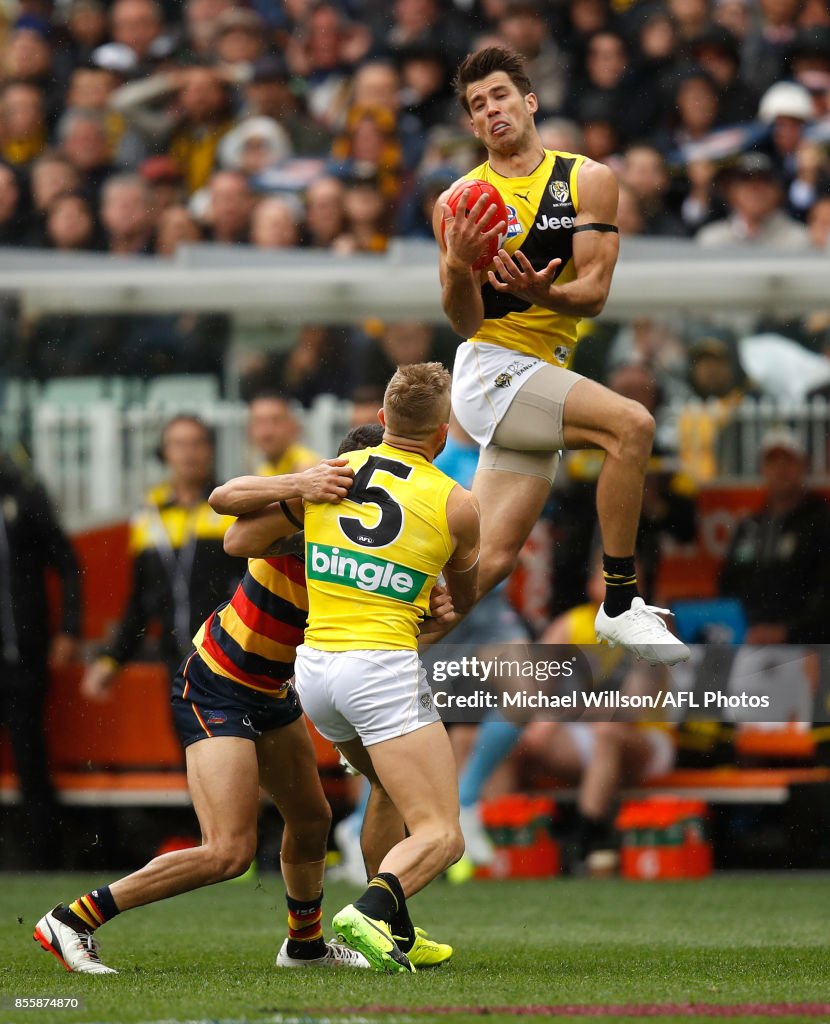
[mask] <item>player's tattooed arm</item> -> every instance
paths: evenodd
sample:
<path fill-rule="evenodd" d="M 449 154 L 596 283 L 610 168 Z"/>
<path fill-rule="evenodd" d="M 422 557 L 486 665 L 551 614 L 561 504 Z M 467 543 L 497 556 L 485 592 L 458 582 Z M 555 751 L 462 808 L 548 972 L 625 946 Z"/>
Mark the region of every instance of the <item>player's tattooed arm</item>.
<path fill-rule="evenodd" d="M 264 557 L 276 542 L 297 532 L 302 526 L 304 519 L 304 508 L 302 499 L 296 498 L 288 501 L 283 500 L 258 511 L 239 516 L 224 535 L 224 549 L 226 553 L 239 557 Z"/>
<path fill-rule="evenodd" d="M 251 476 L 237 477 L 214 489 L 209 498 L 209 504 L 218 514 L 238 516 L 260 511 L 280 501 L 298 497 L 313 502 L 337 502 L 346 496 L 353 480 L 353 472 L 345 459 L 339 458 L 324 461 L 302 472 L 269 477 Z"/>

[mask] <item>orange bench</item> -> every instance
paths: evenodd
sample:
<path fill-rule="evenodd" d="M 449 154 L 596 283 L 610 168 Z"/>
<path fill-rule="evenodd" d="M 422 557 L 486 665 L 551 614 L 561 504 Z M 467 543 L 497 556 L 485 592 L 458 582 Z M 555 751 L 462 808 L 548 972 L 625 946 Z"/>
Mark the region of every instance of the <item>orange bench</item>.
<path fill-rule="evenodd" d="M 185 779 L 183 752 L 172 724 L 167 676 L 161 664 L 129 664 L 119 677 L 108 699 L 102 702 L 85 701 L 78 692 L 83 666 L 77 666 L 55 673 L 48 700 L 46 720 L 48 752 L 53 779 L 61 802 L 76 805 L 154 805 L 165 806 L 186 805 L 190 802 Z M 344 785 L 335 748 L 310 728 L 329 799 L 342 799 Z M 0 804 L 17 803 L 19 793 L 10 750 L 4 732 L 0 731 Z"/>

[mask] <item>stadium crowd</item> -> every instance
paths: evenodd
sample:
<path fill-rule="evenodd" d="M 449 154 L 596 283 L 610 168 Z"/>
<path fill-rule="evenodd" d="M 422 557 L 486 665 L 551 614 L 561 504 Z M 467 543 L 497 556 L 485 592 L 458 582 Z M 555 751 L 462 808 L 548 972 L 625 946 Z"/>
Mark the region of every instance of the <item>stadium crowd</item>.
<path fill-rule="evenodd" d="M 523 53 L 540 98 L 539 134 L 548 147 L 582 153 L 613 166 L 621 183 L 620 228 L 624 235 L 694 238 L 702 246 L 769 246 L 778 251 L 827 250 L 830 233 L 830 11 L 824 0 L 638 0 L 472 0 L 339 0 L 188 0 L 182 3 L 151 0 L 19 0 L 0 5 L 0 246 L 171 258 L 181 243 L 246 244 L 270 250 L 300 247 L 342 254 L 383 252 L 392 238 L 431 238 L 431 206 L 444 187 L 480 160 L 480 148 L 452 91 L 453 69 L 465 52 L 487 42 L 504 41 Z M 222 317 L 53 317 L 10 325 L 0 351 L 8 373 L 37 378 L 105 372 L 148 377 L 161 372 L 220 371 L 230 328 Z M 251 371 L 289 378 L 289 389 L 306 404 L 319 392 L 341 394 L 378 380 L 377 367 L 395 360 L 372 357 L 388 345 L 373 329 L 326 332 L 311 327 L 288 357 L 256 362 Z M 827 318 L 811 318 L 782 332 L 818 353 L 827 345 Z M 683 375 L 689 365 L 683 337 Z"/>

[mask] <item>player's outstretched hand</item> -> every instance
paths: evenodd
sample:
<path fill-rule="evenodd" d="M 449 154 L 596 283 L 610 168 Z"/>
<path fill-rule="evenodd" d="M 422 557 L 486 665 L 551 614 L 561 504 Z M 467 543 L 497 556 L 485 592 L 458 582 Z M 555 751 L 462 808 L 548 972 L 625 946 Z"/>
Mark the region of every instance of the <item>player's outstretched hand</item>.
<path fill-rule="evenodd" d="M 497 205 L 485 194 L 481 195 L 468 212 L 467 207 L 471 191 L 464 190 L 455 211 L 446 203 L 440 204 L 445 223 L 445 238 L 448 258 L 471 266 L 486 250 L 491 239 L 497 238 L 507 227 L 503 220 L 494 220 L 498 210 Z"/>
<path fill-rule="evenodd" d="M 540 272 L 535 271 L 530 261 L 521 251 L 517 251 L 514 259 L 504 249 L 500 249 L 493 262 L 496 269 L 488 272 L 488 280 L 496 291 L 510 293 L 530 303 L 543 305 L 549 297 L 549 290 L 561 263 L 561 259 L 554 259 Z"/>
<path fill-rule="evenodd" d="M 353 471 L 344 458 L 326 460 L 300 474 L 301 492 L 300 497 L 311 502 L 325 502 L 336 503 L 346 497 L 353 481 Z"/>

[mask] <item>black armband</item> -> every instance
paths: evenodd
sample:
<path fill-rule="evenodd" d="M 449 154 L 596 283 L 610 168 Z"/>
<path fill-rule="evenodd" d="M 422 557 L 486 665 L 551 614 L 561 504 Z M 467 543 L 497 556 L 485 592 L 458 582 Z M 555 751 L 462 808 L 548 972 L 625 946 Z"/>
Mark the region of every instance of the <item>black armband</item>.
<path fill-rule="evenodd" d="M 295 526 L 298 530 L 302 530 L 304 528 L 304 524 L 300 522 L 290 509 L 286 501 L 287 500 L 280 500 L 279 505 L 283 513 L 290 523 Z"/>
<path fill-rule="evenodd" d="M 618 227 L 614 225 L 602 223 L 588 223 L 574 227 L 574 233 L 586 231 L 594 231 L 602 233 L 619 233 Z"/>

